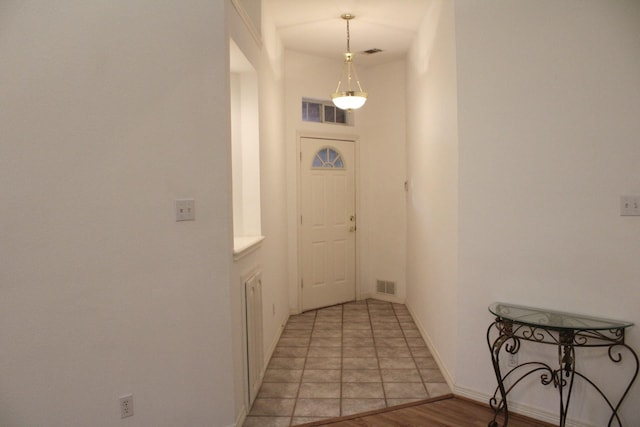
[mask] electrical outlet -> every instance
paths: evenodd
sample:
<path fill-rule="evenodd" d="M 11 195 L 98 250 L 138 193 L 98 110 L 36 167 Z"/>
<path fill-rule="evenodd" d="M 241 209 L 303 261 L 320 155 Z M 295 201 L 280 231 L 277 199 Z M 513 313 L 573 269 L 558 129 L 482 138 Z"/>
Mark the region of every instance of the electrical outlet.
<path fill-rule="evenodd" d="M 125 396 L 120 397 L 119 402 L 120 404 L 121 418 L 124 418 L 129 417 L 134 415 L 133 398 L 133 396 L 134 395 L 130 394 Z"/>
<path fill-rule="evenodd" d="M 195 201 L 192 199 L 186 199 L 182 200 L 175 200 L 176 206 L 176 221 L 191 221 L 195 220 Z"/>
<path fill-rule="evenodd" d="M 514 367 L 518 366 L 518 354 L 516 353 L 514 354 L 507 352 L 507 365 L 510 367 Z"/>

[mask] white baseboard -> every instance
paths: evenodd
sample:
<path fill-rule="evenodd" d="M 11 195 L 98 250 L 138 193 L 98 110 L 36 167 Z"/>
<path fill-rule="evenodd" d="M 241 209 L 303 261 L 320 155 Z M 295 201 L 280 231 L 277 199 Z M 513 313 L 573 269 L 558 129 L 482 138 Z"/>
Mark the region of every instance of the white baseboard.
<path fill-rule="evenodd" d="M 246 407 L 243 405 L 239 414 L 238 415 L 234 424 L 227 427 L 241 427 L 243 424 L 246 418 L 247 414 Z"/>
<path fill-rule="evenodd" d="M 360 301 L 365 300 L 369 298 L 372 298 L 372 294 L 369 292 L 362 292 L 361 294 L 360 292 L 357 298 L 357 301 Z"/>
<path fill-rule="evenodd" d="M 391 295 L 374 292 L 369 292 L 360 294 L 358 301 L 369 299 L 374 299 L 394 303 L 401 304 L 405 303 L 404 299 L 397 296 L 393 296 Z"/>
<path fill-rule="evenodd" d="M 403 304 L 405 303 L 404 299 L 397 296 L 393 296 L 379 293 L 373 293 L 368 297 L 370 298 L 378 300 L 385 301 L 398 304 Z"/>
<path fill-rule="evenodd" d="M 510 412 L 556 425 L 559 420 L 559 414 L 556 412 L 551 412 L 535 407 L 517 402 L 513 402 L 508 400 Z M 459 386 L 455 386 L 453 389 L 454 394 L 463 397 L 473 400 L 486 405 L 493 396 L 482 392 Z M 595 425 L 582 422 L 577 420 L 567 419 L 566 426 L 569 427 L 596 427 Z"/>
<path fill-rule="evenodd" d="M 432 341 L 430 337 L 420 322 L 415 319 L 418 319 L 409 303 L 405 304 L 411 315 L 417 327 L 429 350 L 434 357 L 436 363 L 444 377 L 450 389 L 453 390 L 455 385 L 453 377 L 443 362 L 442 359 Z"/>
<path fill-rule="evenodd" d="M 265 356 L 264 365 L 264 369 L 261 375 L 261 379 L 263 377 L 269 362 L 275 350 L 283 332 L 287 322 L 288 322 L 289 315 L 288 314 L 284 320 L 281 323 L 277 333 L 268 348 Z"/>

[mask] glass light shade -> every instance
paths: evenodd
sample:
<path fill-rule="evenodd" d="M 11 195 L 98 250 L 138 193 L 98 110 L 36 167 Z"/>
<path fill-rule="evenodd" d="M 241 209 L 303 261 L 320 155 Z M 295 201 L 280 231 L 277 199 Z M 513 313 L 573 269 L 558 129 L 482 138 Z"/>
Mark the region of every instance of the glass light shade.
<path fill-rule="evenodd" d="M 339 108 L 345 110 L 351 110 L 358 109 L 364 105 L 366 101 L 367 97 L 367 92 L 343 91 L 344 92 L 336 92 L 331 95 L 334 105 Z"/>
<path fill-rule="evenodd" d="M 336 90 L 331 96 L 333 102 L 335 106 L 343 110 L 353 110 L 358 109 L 364 105 L 367 99 L 367 92 L 363 91 L 362 87 L 358 78 L 353 60 L 354 54 L 350 52 L 349 20 L 356 17 L 348 12 L 340 16 L 347 21 L 347 52 L 344 53 L 344 61 L 342 69 L 342 74 L 337 86 Z M 357 86 L 357 90 L 352 89 L 353 80 Z M 344 81 L 345 88 L 342 91 L 341 88 Z"/>

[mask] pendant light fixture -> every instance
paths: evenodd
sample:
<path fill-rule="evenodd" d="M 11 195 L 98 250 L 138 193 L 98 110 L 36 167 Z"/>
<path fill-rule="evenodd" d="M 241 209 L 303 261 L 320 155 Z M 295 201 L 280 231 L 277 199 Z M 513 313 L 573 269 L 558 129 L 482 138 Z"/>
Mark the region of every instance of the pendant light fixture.
<path fill-rule="evenodd" d="M 345 110 L 353 110 L 362 107 L 366 102 L 368 94 L 362 88 L 359 81 L 353 61 L 353 55 L 350 50 L 350 34 L 349 21 L 356 17 L 348 12 L 340 16 L 346 21 L 347 29 L 347 51 L 344 55 L 344 61 L 340 78 L 336 90 L 331 96 L 333 103 L 339 108 Z"/>

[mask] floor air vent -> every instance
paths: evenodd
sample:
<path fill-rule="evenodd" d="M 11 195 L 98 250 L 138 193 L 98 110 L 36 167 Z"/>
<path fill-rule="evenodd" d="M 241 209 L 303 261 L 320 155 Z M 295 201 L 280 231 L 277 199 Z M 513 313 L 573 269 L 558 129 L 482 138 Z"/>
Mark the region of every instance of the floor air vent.
<path fill-rule="evenodd" d="M 395 295 L 396 293 L 396 283 L 391 281 L 377 280 L 377 293 L 379 293 L 391 295 Z"/>

